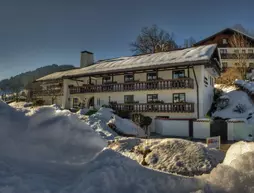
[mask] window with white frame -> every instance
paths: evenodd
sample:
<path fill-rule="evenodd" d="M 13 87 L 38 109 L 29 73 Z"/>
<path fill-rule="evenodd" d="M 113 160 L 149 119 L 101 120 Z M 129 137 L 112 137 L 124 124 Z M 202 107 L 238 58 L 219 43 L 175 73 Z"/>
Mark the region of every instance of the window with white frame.
<path fill-rule="evenodd" d="M 184 78 L 185 76 L 185 70 L 176 70 L 171 73 L 173 73 L 173 77 L 172 75 L 173 79 Z"/>
<path fill-rule="evenodd" d="M 125 74 L 124 77 L 124 82 L 130 82 L 134 81 L 134 75 L 132 74 Z"/>
<path fill-rule="evenodd" d="M 134 101 L 134 95 L 124 95 L 124 103 L 133 103 Z"/>
<path fill-rule="evenodd" d="M 147 74 L 147 78 L 148 82 L 150 80 L 157 80 L 158 77 L 157 72 L 148 72 Z"/>
<path fill-rule="evenodd" d="M 158 101 L 158 94 L 148 94 L 147 97 L 147 103 L 152 103 Z"/>
<path fill-rule="evenodd" d="M 185 93 L 174 93 L 173 96 L 173 103 L 182 103 L 186 102 L 186 100 Z"/>
<path fill-rule="evenodd" d="M 220 53 L 222 54 L 226 54 L 227 53 L 227 49 L 220 49 Z"/>
<path fill-rule="evenodd" d="M 102 83 L 105 84 L 103 83 L 108 83 L 112 82 L 111 77 L 109 76 L 104 76 L 102 79 Z"/>
<path fill-rule="evenodd" d="M 249 48 L 248 53 L 253 53 L 253 51 L 254 50 L 250 49 Z"/>
<path fill-rule="evenodd" d="M 246 52 L 246 50 L 243 49 L 242 52 L 244 55 Z"/>

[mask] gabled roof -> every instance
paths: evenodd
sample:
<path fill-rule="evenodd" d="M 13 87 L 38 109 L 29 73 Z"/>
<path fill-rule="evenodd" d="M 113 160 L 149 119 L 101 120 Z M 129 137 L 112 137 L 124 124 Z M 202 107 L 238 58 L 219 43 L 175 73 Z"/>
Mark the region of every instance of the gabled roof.
<path fill-rule="evenodd" d="M 203 46 L 187 48 L 188 49 L 177 50 L 166 52 L 162 52 L 156 53 L 137 56 L 123 57 L 116 58 L 100 61 L 90 66 L 78 69 L 70 70 L 67 71 L 54 73 L 43 77 L 36 81 L 41 81 L 58 79 L 72 77 L 76 77 L 94 75 L 109 73 L 130 71 L 134 70 L 151 69 L 162 67 L 172 67 L 197 64 L 204 64 L 210 61 L 211 58 L 216 49 L 217 45 L 212 43 L 211 45 L 207 45 Z"/>
<path fill-rule="evenodd" d="M 218 35 L 219 34 L 229 31 L 234 33 L 238 33 L 241 34 L 250 39 L 253 41 L 254 41 L 254 37 L 239 30 L 232 28 L 226 28 L 222 30 L 204 39 L 199 41 L 200 42 L 198 42 L 193 45 L 197 46 L 206 41 Z"/>

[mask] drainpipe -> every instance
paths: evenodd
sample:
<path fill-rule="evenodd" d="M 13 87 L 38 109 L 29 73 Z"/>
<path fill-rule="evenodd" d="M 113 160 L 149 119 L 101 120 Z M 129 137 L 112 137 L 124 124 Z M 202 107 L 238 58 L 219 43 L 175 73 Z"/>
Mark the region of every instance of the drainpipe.
<path fill-rule="evenodd" d="M 194 66 L 192 66 L 193 74 L 194 76 L 197 89 L 197 118 L 199 118 L 199 87 L 196 75 L 194 68 Z"/>

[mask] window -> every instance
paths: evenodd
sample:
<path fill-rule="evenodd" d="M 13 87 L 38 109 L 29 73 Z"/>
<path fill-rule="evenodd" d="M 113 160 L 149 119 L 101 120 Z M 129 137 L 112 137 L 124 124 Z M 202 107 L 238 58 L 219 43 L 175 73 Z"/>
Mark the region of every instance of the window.
<path fill-rule="evenodd" d="M 227 53 L 227 49 L 220 49 L 220 53 L 222 54 L 226 54 Z"/>
<path fill-rule="evenodd" d="M 157 80 L 157 72 L 150 72 L 148 73 L 147 74 L 147 78 L 148 82 L 150 80 Z"/>
<path fill-rule="evenodd" d="M 228 43 L 227 39 L 223 39 L 222 42 L 223 44 L 227 44 Z"/>
<path fill-rule="evenodd" d="M 248 53 L 253 53 L 253 51 L 254 50 L 250 49 L 249 48 Z"/>
<path fill-rule="evenodd" d="M 173 79 L 184 78 L 185 76 L 185 70 L 175 70 L 177 71 L 173 71 Z"/>
<path fill-rule="evenodd" d="M 173 96 L 173 103 L 184 103 L 186 101 L 185 98 L 185 93 L 174 93 Z"/>
<path fill-rule="evenodd" d="M 97 105 L 100 106 L 100 98 L 97 98 Z"/>
<path fill-rule="evenodd" d="M 148 94 L 147 97 L 147 103 L 150 103 L 158 101 L 158 94 Z"/>
<path fill-rule="evenodd" d="M 246 51 L 247 50 L 242 50 L 242 54 L 243 52 L 245 55 Z"/>
<path fill-rule="evenodd" d="M 235 49 L 234 52 L 235 53 L 239 53 L 239 50 Z"/>
<path fill-rule="evenodd" d="M 130 82 L 134 81 L 134 75 L 132 74 L 127 74 L 125 75 L 124 76 L 124 82 Z"/>
<path fill-rule="evenodd" d="M 124 95 L 124 103 L 133 103 L 134 101 L 134 95 Z"/>
<path fill-rule="evenodd" d="M 76 109 L 77 109 L 79 105 L 78 102 L 78 98 L 73 98 L 73 108 Z"/>
<path fill-rule="evenodd" d="M 102 78 L 102 83 L 108 83 L 112 82 L 111 79 L 111 77 L 110 76 L 106 76 Z"/>
<path fill-rule="evenodd" d="M 227 68 L 228 67 L 228 63 L 226 62 L 222 62 L 222 66 L 223 68 Z"/>
<path fill-rule="evenodd" d="M 254 68 L 254 63 L 249 63 L 249 67 Z"/>

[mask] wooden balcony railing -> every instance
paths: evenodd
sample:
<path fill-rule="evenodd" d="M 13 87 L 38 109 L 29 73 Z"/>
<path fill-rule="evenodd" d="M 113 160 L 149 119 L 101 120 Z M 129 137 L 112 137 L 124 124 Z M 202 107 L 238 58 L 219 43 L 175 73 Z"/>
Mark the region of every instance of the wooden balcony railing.
<path fill-rule="evenodd" d="M 193 113 L 194 111 L 194 103 L 135 103 L 133 104 L 114 104 L 113 109 L 118 110 L 123 110 L 133 112 L 165 112 L 184 113 Z"/>
<path fill-rule="evenodd" d="M 35 90 L 31 91 L 31 95 L 34 97 L 39 96 L 62 96 L 63 94 L 63 93 L 62 89 L 57 89 L 53 90 Z"/>
<path fill-rule="evenodd" d="M 234 54 L 225 53 L 221 53 L 221 59 L 237 59 L 241 58 L 248 59 L 254 59 L 254 54 L 252 53 L 245 53 L 247 54 L 243 53 L 236 54 L 232 53 Z"/>
<path fill-rule="evenodd" d="M 148 81 L 144 82 L 139 82 L 119 83 L 110 84 L 98 85 L 85 85 L 78 87 L 71 86 L 69 87 L 71 95 L 72 94 L 80 93 L 101 92 L 117 92 L 124 91 L 145 90 L 153 90 L 172 89 L 176 89 L 189 88 L 193 89 L 194 87 L 194 83 L 193 79 L 189 78 L 183 78 L 179 79 L 161 80 Z"/>

